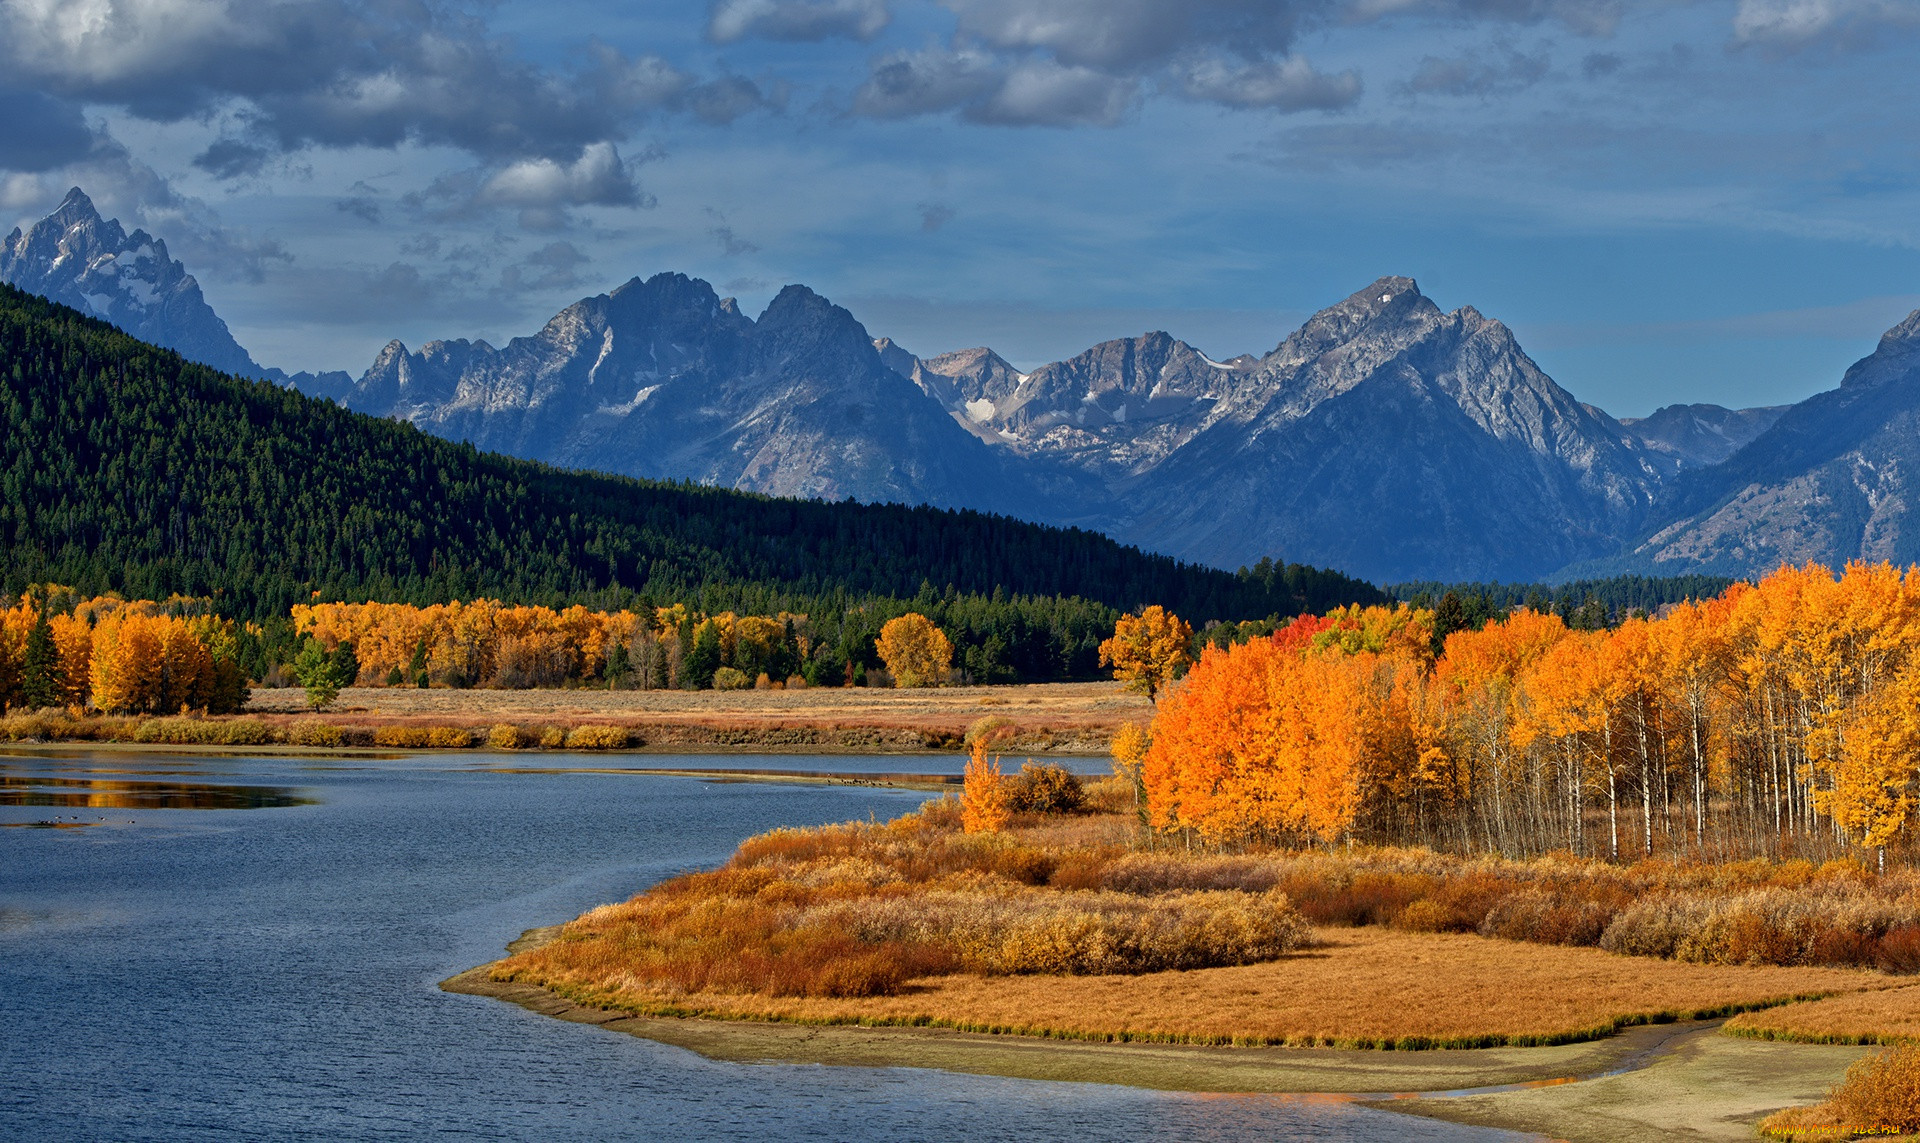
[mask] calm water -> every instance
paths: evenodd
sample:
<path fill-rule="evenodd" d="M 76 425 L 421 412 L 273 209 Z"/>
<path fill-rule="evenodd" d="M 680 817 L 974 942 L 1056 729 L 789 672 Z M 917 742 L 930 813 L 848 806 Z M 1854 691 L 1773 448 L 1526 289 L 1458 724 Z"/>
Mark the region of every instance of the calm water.
<path fill-rule="evenodd" d="M 520 932 L 629 895 L 668 874 L 721 861 L 743 836 L 772 827 L 899 814 L 925 795 L 871 788 L 715 782 L 645 773 L 507 772 L 485 757 L 313 765 L 302 759 L 215 760 L 106 754 L 55 759 L 0 755 L 0 837 L 0 1137 L 11 1139 L 465 1138 L 564 1139 L 952 1138 L 1473 1140 L 1517 1138 L 1337 1105 L 1307 1105 L 1271 1097 L 1190 1097 L 1103 1086 L 1036 1083 L 917 1070 L 721 1064 L 644 1040 L 546 1019 L 501 1002 L 438 992 L 437 980 L 494 957 Z M 910 759 L 703 757 L 681 765 L 904 771 Z"/>

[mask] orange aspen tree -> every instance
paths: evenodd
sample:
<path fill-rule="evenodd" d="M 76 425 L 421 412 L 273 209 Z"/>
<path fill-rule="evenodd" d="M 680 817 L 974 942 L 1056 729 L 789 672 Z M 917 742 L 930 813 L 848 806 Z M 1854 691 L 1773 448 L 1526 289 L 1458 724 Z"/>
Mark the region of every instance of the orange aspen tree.
<path fill-rule="evenodd" d="M 62 701 L 68 705 L 85 707 L 90 701 L 91 685 L 90 679 L 94 631 L 92 627 L 75 615 L 63 614 L 50 617 L 49 623 L 61 666 Z"/>
<path fill-rule="evenodd" d="M 90 667 L 90 681 L 92 700 L 95 706 L 104 711 L 151 711 L 158 691 L 162 650 L 158 623 L 151 618 L 124 609 L 101 622 L 95 630 Z"/>
<path fill-rule="evenodd" d="M 964 833 L 995 833 L 1004 828 L 1009 816 L 1009 788 L 996 759 L 990 762 L 987 757 L 985 741 L 976 738 L 968 765 L 965 769 L 962 799 L 962 821 Z"/>

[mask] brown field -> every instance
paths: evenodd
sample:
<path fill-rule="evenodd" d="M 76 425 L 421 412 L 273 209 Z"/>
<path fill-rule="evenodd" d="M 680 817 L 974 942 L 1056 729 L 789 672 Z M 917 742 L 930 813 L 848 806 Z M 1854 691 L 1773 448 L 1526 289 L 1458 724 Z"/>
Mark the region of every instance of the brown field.
<path fill-rule="evenodd" d="M 970 728 L 980 724 L 989 729 L 997 748 L 1010 753 L 1100 754 L 1119 724 L 1151 718 L 1151 703 L 1111 682 L 913 689 L 827 688 L 757 691 L 466 690 L 368 687 L 348 688 L 320 719 L 342 726 L 455 725 L 483 731 L 492 724 L 553 725 L 607 724 L 625 727 L 648 749 L 916 751 L 959 748 Z M 277 721 L 309 718 L 303 690 L 255 688 L 247 712 Z"/>
<path fill-rule="evenodd" d="M 1920 983 L 1860 992 L 1743 1015 L 1729 1022 L 1727 1030 L 1735 1035 L 1811 1043 L 1869 1044 L 1920 1043 Z"/>
<path fill-rule="evenodd" d="M 727 994 L 676 994 L 606 981 L 542 979 L 518 959 L 493 965 L 492 978 L 541 984 L 579 1003 L 640 1014 L 806 1023 L 915 1026 L 1075 1039 L 1213 1044 L 1428 1048 L 1563 1043 L 1600 1037 L 1634 1024 L 1718 1015 L 1821 994 L 1858 992 L 1887 982 L 1880 974 L 1847 969 L 1714 966 L 1624 957 L 1594 949 L 1539 945 L 1460 934 L 1421 934 L 1360 928 L 1322 930 L 1320 946 L 1266 964 L 1125 976 L 946 976 L 922 980 L 901 995 L 851 999 Z"/>

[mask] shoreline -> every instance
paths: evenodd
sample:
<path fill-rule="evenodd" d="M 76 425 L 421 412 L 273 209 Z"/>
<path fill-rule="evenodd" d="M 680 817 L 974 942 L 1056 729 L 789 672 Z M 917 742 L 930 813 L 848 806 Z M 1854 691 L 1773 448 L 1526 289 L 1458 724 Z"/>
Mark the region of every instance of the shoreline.
<path fill-rule="evenodd" d="M 1681 1133 L 1685 1138 L 1751 1140 L 1757 1119 L 1784 1106 L 1815 1102 L 1867 1048 L 1759 1041 L 1722 1034 L 1723 1019 L 1634 1025 L 1602 1038 L 1545 1046 L 1405 1050 L 1218 1046 L 1143 1042 L 1120 1043 L 896 1025 L 818 1024 L 641 1015 L 578 1003 L 540 985 L 492 980 L 486 963 L 439 982 L 443 991 L 506 1001 L 543 1016 L 650 1039 L 723 1062 L 922 1068 L 1050 1082 L 1102 1083 L 1178 1092 L 1263 1094 L 1343 1102 L 1464 1124 L 1538 1133 L 1576 1142 Z M 539 947 L 557 937 L 562 925 L 529 929 L 506 947 L 509 955 Z"/>

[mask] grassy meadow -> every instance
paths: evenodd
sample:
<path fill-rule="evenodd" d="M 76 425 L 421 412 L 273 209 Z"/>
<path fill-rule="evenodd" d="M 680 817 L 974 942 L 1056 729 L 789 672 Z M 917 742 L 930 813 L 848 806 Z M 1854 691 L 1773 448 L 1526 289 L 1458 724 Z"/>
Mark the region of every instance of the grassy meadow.
<path fill-rule="evenodd" d="M 1856 863 L 1617 864 L 1552 857 L 1525 861 L 1452 857 L 1414 849 L 1193 852 L 1141 830 L 1124 783 L 1093 782 L 1078 813 L 1015 812 L 999 832 L 965 832 L 957 799 L 943 798 L 895 821 L 779 831 L 749 839 L 722 868 L 676 877 L 626 902 L 597 908 L 563 927 L 554 940 L 491 965 L 492 979 L 539 985 L 577 1002 L 644 1014 L 813 1023 L 924 1026 L 1081 1039 L 1213 1044 L 1423 1048 L 1562 1043 L 1604 1036 L 1628 1025 L 1740 1013 L 1756 1021 L 1843 1003 L 1876 1012 L 1905 1004 L 1913 934 L 1920 933 L 1920 878 L 1904 872 L 1881 876 Z"/>

